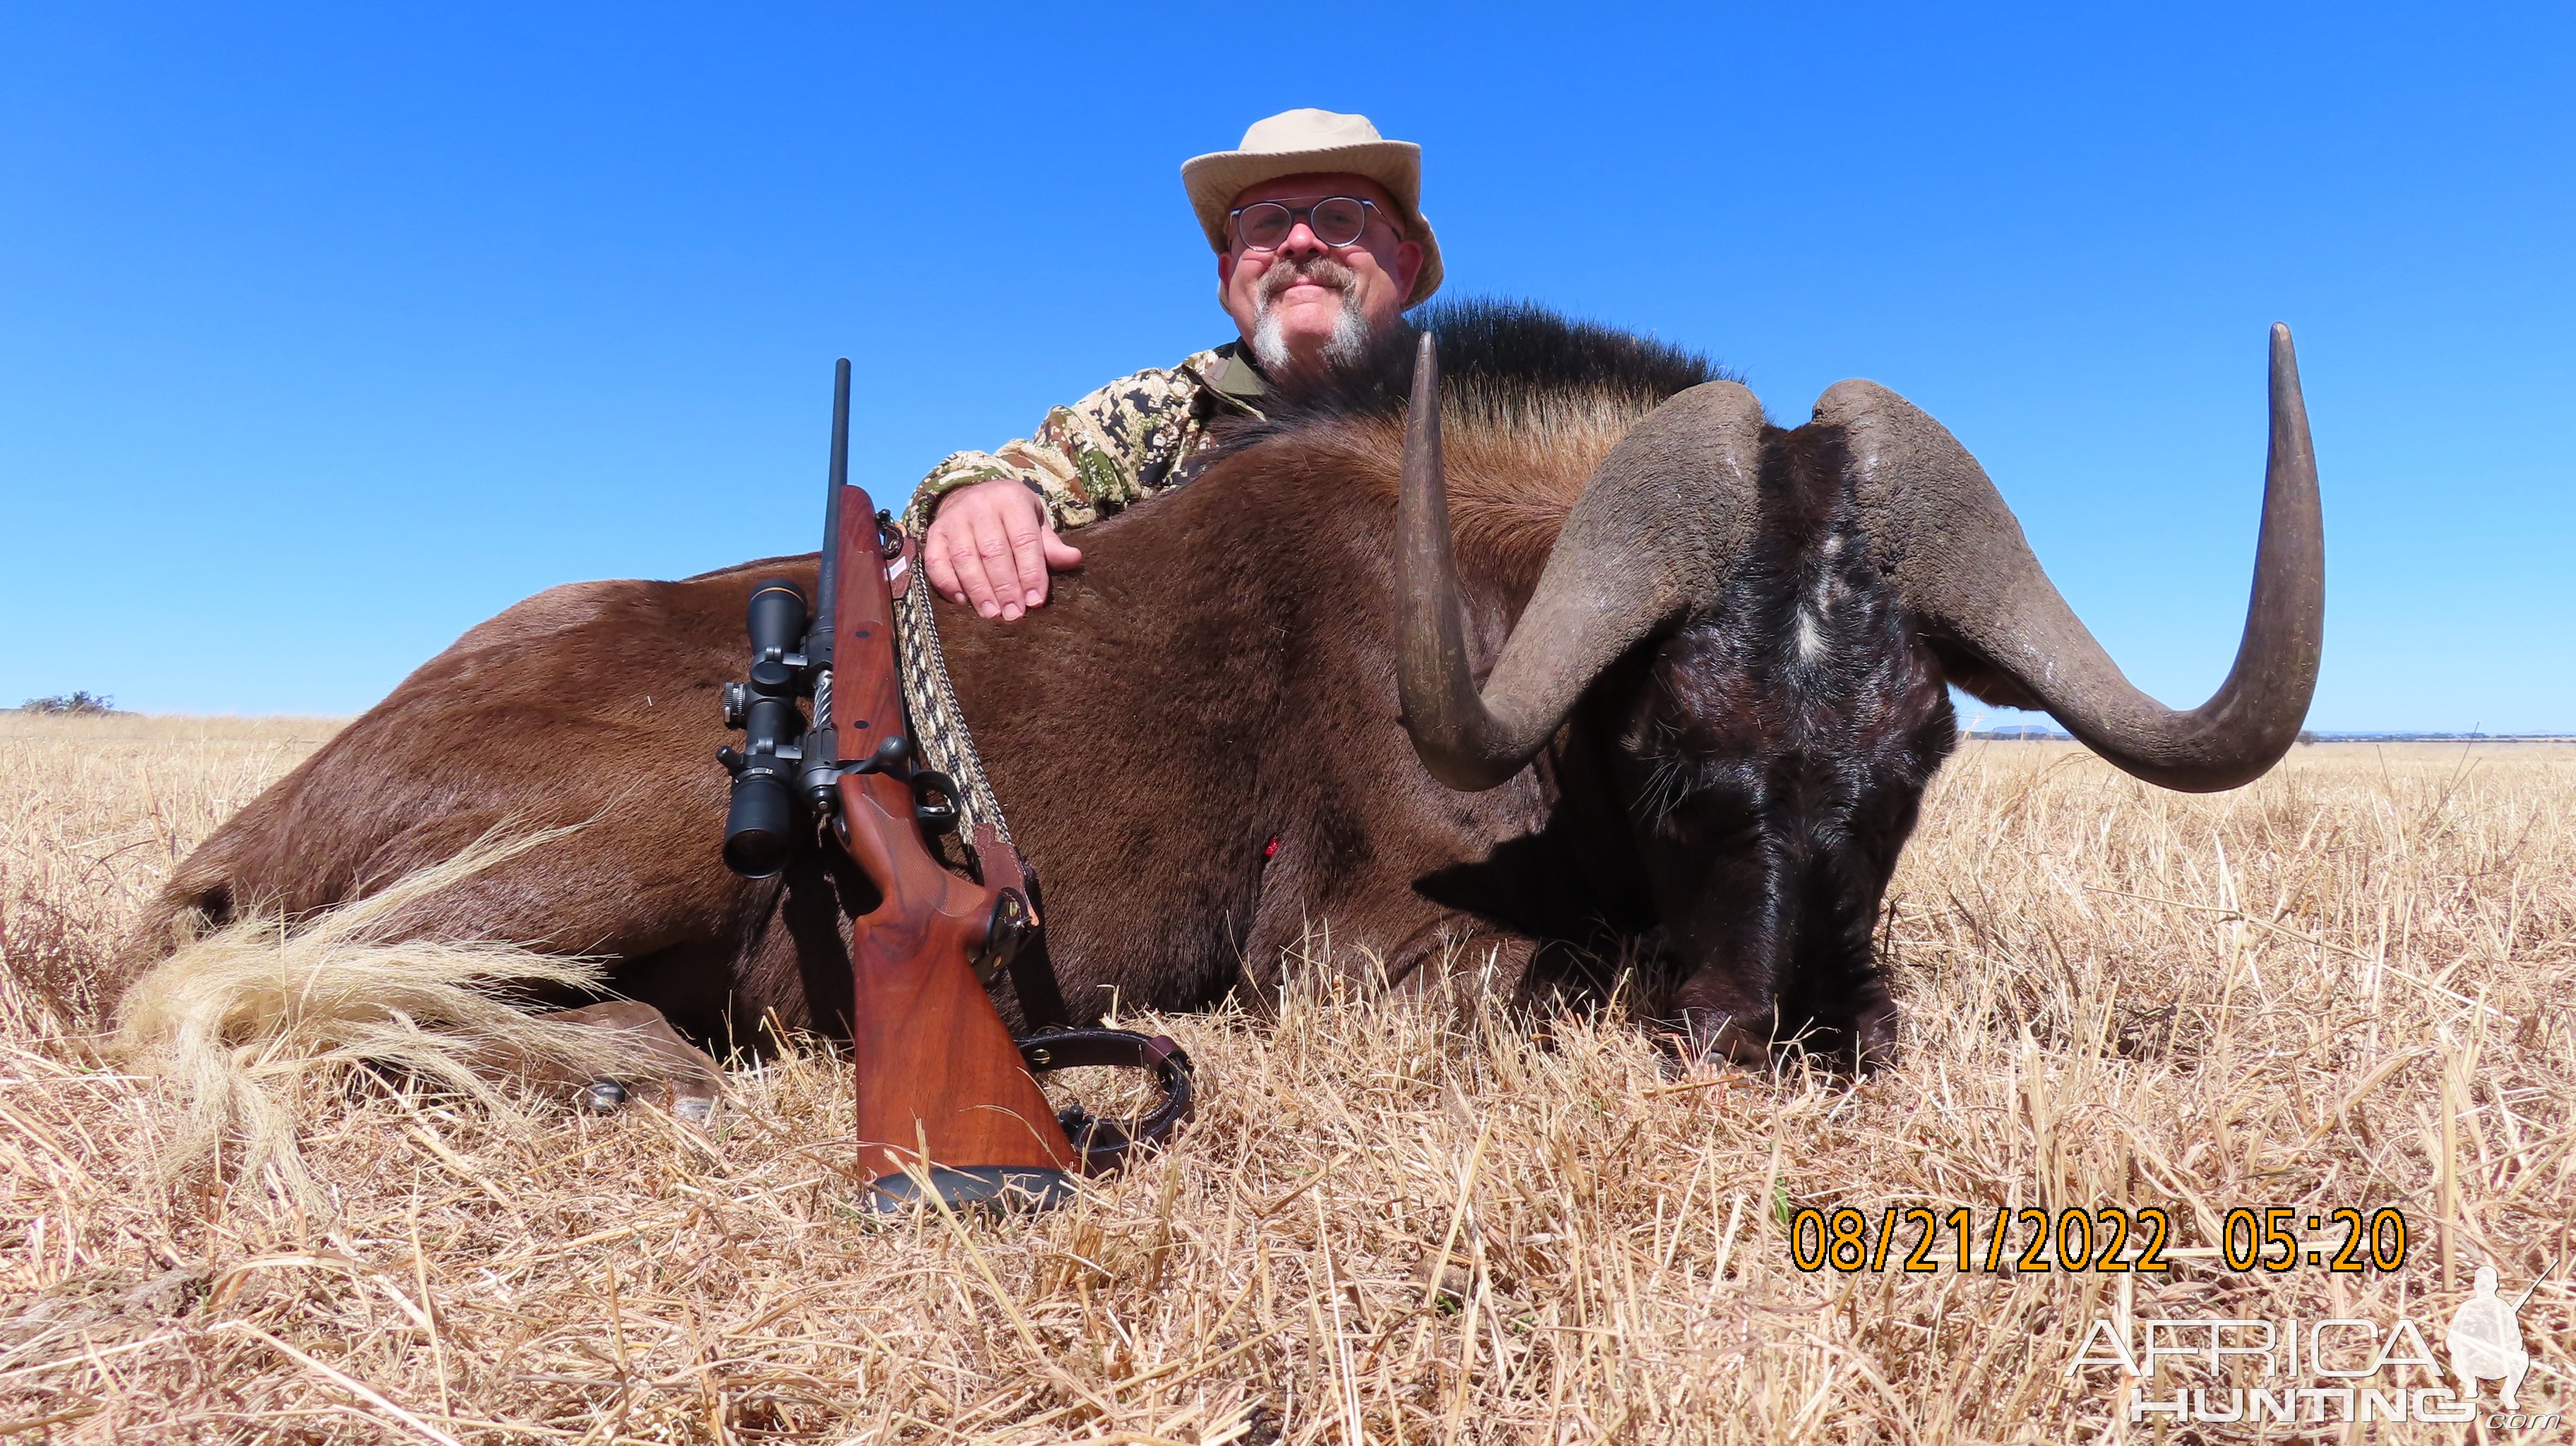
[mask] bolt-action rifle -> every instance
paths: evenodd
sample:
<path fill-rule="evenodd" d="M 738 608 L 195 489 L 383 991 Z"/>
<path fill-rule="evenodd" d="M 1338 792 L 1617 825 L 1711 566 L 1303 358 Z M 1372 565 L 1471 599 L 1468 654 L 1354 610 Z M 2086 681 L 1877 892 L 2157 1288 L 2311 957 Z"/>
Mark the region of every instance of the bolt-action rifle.
<path fill-rule="evenodd" d="M 1108 1029 L 1061 1030 L 1014 1042 L 985 988 L 1009 969 L 1032 1017 L 1062 1008 L 1044 958 L 1034 882 L 1014 848 L 987 822 L 975 830 L 971 879 L 943 865 L 928 839 L 956 827 L 958 785 L 920 764 L 902 698 L 889 571 L 909 564 L 909 541 L 847 476 L 849 362 L 837 364 L 824 549 L 813 607 L 793 581 L 768 579 L 755 586 L 746 612 L 753 657 L 748 681 L 725 688 L 726 723 L 745 730 L 744 746 L 718 752 L 733 777 L 723 853 L 728 867 L 750 879 L 780 875 L 796 850 L 799 814 L 811 815 L 877 888 L 882 902 L 852 922 L 853 1035 L 860 1170 L 871 1180 L 870 1208 L 904 1209 L 928 1188 L 948 1204 L 1044 1209 L 1071 1197 L 1070 1173 L 1114 1170 L 1133 1150 L 1158 1143 L 1190 1109 L 1189 1061 L 1169 1040 Z M 1072 1107 L 1060 1114 L 1049 1105 L 1032 1072 L 1096 1065 L 1143 1066 L 1161 1075 L 1166 1101 L 1132 1131 Z M 814 703 L 810 727 L 797 709 L 803 698 Z M 862 754 L 844 762 L 843 738 Z"/>

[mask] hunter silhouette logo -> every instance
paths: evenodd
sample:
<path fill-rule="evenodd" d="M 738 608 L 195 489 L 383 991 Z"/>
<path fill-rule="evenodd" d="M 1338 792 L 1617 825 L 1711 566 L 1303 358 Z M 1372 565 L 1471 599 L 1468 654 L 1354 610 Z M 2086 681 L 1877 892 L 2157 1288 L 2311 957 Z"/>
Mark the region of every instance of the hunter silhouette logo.
<path fill-rule="evenodd" d="M 2455 1312 L 2445 1342 L 2464 1397 L 2474 1402 L 2483 1380 L 2501 1381 L 2501 1404 L 2508 1413 L 2517 1409 L 2519 1388 L 2531 1367 L 2531 1356 L 2523 1345 L 2517 1316 L 2539 1287 L 2539 1279 L 2510 1305 L 2498 1296 L 2498 1272 L 2491 1266 L 2481 1266 L 2475 1272 L 2473 1296 Z"/>

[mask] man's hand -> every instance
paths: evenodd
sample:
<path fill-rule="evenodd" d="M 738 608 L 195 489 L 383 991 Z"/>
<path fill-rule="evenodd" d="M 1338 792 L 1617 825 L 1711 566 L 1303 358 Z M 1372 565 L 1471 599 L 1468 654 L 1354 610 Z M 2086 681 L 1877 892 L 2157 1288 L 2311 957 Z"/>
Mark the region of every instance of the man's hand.
<path fill-rule="evenodd" d="M 1012 621 L 1047 600 L 1050 572 L 1080 565 L 1081 553 L 1058 538 L 1043 502 L 1025 483 L 1003 477 L 960 488 L 943 497 L 924 538 L 923 557 L 931 586 L 954 602 L 972 602 L 982 617 Z"/>

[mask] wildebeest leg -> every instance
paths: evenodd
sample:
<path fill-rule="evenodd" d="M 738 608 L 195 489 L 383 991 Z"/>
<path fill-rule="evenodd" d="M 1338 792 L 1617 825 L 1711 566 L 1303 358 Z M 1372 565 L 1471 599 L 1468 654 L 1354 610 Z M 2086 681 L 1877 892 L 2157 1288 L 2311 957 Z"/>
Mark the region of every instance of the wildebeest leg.
<path fill-rule="evenodd" d="M 1427 990 L 1444 981 L 1444 970 L 1482 974 L 1490 963 L 1499 994 L 1518 1003 L 1535 946 L 1531 940 L 1496 930 L 1473 915 L 1427 899 L 1411 885 L 1412 870 L 1391 869 L 1349 874 L 1310 891 L 1304 850 L 1292 839 L 1285 842 L 1264 882 L 1261 900 L 1243 946 L 1243 980 L 1260 1003 L 1274 1004 L 1291 957 L 1354 977 L 1375 977 L 1400 990 Z"/>
<path fill-rule="evenodd" d="M 711 1117 L 721 1090 L 721 1074 L 714 1060 L 682 1037 L 656 1008 L 638 1001 L 618 1000 L 541 1014 L 537 1018 L 620 1033 L 639 1046 L 640 1066 L 617 1080 L 599 1080 L 557 1061 L 495 1045 L 486 1048 L 476 1062 L 503 1071 L 513 1071 L 538 1084 L 577 1092 L 586 1103 L 607 1109 L 640 1092 L 684 1119 L 702 1123 Z"/>
<path fill-rule="evenodd" d="M 1484 979 L 1490 983 L 1498 1000 L 1517 1007 L 1540 1003 L 1531 987 L 1531 966 L 1540 948 L 1536 940 L 1497 931 L 1472 915 L 1445 911 L 1428 916 L 1401 936 L 1388 932 L 1395 942 L 1382 948 L 1374 943 L 1376 935 L 1365 935 L 1371 963 L 1383 966 L 1387 983 L 1402 993 L 1430 993 L 1452 980 Z M 1413 902 L 1413 912 L 1422 910 L 1419 901 Z"/>

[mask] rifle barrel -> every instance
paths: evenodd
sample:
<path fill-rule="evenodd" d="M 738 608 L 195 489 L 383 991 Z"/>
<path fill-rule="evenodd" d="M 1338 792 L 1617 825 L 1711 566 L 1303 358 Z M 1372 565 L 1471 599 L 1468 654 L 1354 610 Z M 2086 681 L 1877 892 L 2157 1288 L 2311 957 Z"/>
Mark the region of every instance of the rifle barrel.
<path fill-rule="evenodd" d="M 811 667 L 828 670 L 832 660 L 832 641 L 837 602 L 837 560 L 842 492 L 848 477 L 848 430 L 851 365 L 846 357 L 836 362 L 825 531 L 821 551 L 816 604 L 805 652 Z M 830 720 L 817 716 L 816 727 Z"/>

